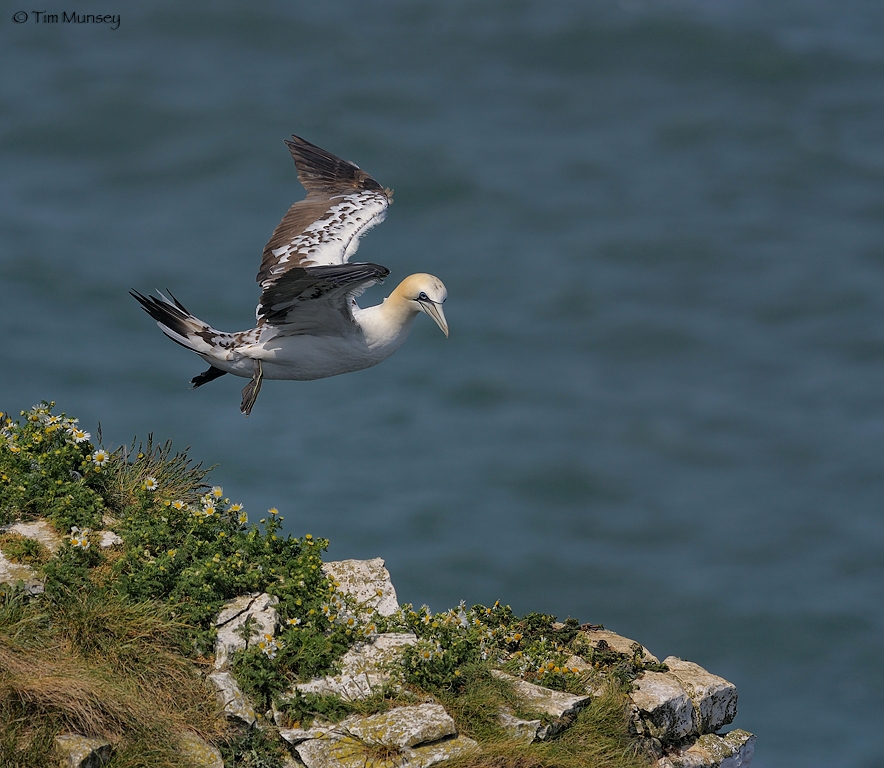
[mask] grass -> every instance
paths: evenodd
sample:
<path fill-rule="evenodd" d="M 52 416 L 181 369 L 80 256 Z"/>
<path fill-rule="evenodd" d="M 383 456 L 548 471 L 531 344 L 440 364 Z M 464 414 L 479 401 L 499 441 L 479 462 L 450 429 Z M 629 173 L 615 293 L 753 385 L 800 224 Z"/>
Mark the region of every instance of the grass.
<path fill-rule="evenodd" d="M 447 763 L 448 768 L 588 768 L 647 768 L 651 761 L 636 748 L 634 739 L 628 736 L 626 701 L 624 693 L 616 687 L 610 687 L 600 696 L 595 698 L 577 714 L 571 726 L 556 737 L 547 741 L 531 744 L 519 742 L 487 726 L 475 736 L 482 746 L 481 752 L 458 756 Z M 446 702 L 446 708 L 451 707 L 457 712 L 457 703 Z M 472 707 L 479 701 L 471 694 Z"/>
<path fill-rule="evenodd" d="M 38 566 L 47 562 L 52 555 L 47 548 L 37 540 L 22 536 L 13 532 L 0 533 L 0 549 L 11 562 L 25 565 Z"/>
<path fill-rule="evenodd" d="M 0 601 L 0 766 L 42 766 L 50 764 L 54 736 L 62 731 L 101 736 L 118 746 L 111 764 L 115 768 L 168 767 L 184 765 L 174 745 L 177 733 L 194 730 L 210 740 L 221 736 L 214 695 L 196 675 L 175 640 L 181 629 L 161 616 L 154 605 L 129 605 L 110 595 L 72 595 L 64 602 L 39 601 L 25 602 L 20 594 L 5 592 Z"/>
<path fill-rule="evenodd" d="M 275 509 L 251 526 L 244 510 L 206 482 L 207 470 L 149 436 L 146 442 L 108 452 L 72 419 L 52 414 L 53 403 L 41 403 L 15 422 L 0 412 L 0 524 L 39 517 L 49 520 L 66 539 L 54 557 L 36 541 L 8 533 L 0 535 L 0 547 L 11 560 L 39 568 L 46 592 L 32 600 L 21 589 L 0 587 L 0 768 L 39 768 L 55 763 L 54 736 L 67 731 L 105 738 L 115 746 L 109 768 L 191 768 L 181 740 L 193 733 L 220 748 L 227 768 L 281 768 L 288 749 L 269 722 L 248 732 L 225 723 L 205 675 L 211 668 L 215 616 L 226 600 L 248 593 L 267 592 L 275 597 L 280 627 L 271 643 L 253 644 L 233 657 L 233 674 L 260 714 L 276 703 L 290 725 L 308 725 L 314 717 L 338 723 L 351 714 L 374 714 L 398 706 L 436 699 L 453 716 L 459 732 L 479 742 L 483 751 L 450 761 L 451 768 L 635 768 L 649 764 L 627 735 L 625 690 L 648 665 L 637 651 L 632 656 L 583 648 L 579 622 L 542 614 L 514 615 L 507 605 L 459 607 L 437 614 L 407 605 L 391 617 L 359 618 L 361 610 L 322 573 L 321 553 L 329 543 L 307 534 L 300 538 L 280 534 L 282 518 Z M 414 632 L 418 638 L 393 671 L 397 681 L 364 700 L 346 701 L 330 696 L 301 695 L 279 700 L 292 683 L 328 673 L 353 642 L 383 631 Z M 497 714 L 504 710 L 529 720 L 533 717 L 510 683 L 490 674 L 493 667 L 545 686 L 572 692 L 586 691 L 588 673 L 567 665 L 575 652 L 593 665 L 593 680 L 604 673 L 612 685 L 576 716 L 572 725 L 554 739 L 531 746 L 515 742 L 500 725 Z M 394 745 L 349 739 L 366 764 L 395 764 L 400 752 Z M 123 539 L 122 547 L 102 550 L 95 529 L 110 525 Z"/>

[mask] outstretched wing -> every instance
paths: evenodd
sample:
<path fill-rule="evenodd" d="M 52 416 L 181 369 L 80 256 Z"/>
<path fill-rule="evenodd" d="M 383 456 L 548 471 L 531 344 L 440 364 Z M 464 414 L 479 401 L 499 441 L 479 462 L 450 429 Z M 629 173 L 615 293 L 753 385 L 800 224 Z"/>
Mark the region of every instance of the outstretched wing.
<path fill-rule="evenodd" d="M 292 205 L 265 246 L 257 280 L 265 292 L 283 275 L 294 268 L 345 264 L 357 249 L 359 238 L 370 229 L 383 221 L 392 199 L 392 191 L 381 187 L 373 178 L 352 163 L 343 160 L 293 134 L 291 141 L 286 141 L 295 163 L 300 181 L 308 193 L 305 199 Z"/>
<path fill-rule="evenodd" d="M 268 283 L 263 292 L 257 310 L 258 324 L 262 340 L 276 336 L 304 334 L 317 335 L 347 335 L 353 328 L 352 304 L 355 296 L 374 283 L 381 280 L 390 273 L 384 266 L 368 263 L 294 267 Z"/>

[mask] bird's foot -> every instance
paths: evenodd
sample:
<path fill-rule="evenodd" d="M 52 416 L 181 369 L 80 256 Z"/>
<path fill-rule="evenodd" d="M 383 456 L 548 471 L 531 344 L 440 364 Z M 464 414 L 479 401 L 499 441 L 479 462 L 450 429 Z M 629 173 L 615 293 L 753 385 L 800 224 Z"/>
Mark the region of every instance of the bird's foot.
<path fill-rule="evenodd" d="M 263 372 L 262 365 L 260 360 L 255 360 L 255 369 L 252 377 L 249 382 L 242 391 L 242 400 L 240 410 L 245 416 L 249 416 L 260 391 L 263 379 Z"/>
<path fill-rule="evenodd" d="M 192 388 L 197 388 L 221 376 L 225 375 L 226 372 L 211 365 L 208 370 L 194 377 L 191 381 Z"/>

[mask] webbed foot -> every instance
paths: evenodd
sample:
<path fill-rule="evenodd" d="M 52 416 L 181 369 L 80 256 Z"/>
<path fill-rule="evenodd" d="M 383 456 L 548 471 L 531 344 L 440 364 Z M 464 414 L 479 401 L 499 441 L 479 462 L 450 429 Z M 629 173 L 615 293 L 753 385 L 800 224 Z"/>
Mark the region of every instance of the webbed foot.
<path fill-rule="evenodd" d="M 255 369 L 252 377 L 249 382 L 242 391 L 242 400 L 240 410 L 245 416 L 249 416 L 260 391 L 263 379 L 263 371 L 261 361 L 255 360 Z"/>

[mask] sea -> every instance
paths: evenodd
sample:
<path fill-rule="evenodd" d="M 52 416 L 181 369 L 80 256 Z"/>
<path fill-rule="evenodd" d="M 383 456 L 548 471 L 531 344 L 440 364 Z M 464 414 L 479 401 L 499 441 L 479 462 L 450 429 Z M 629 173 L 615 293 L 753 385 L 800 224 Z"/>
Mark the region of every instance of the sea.
<path fill-rule="evenodd" d="M 107 449 L 154 437 L 214 468 L 209 479 L 258 520 L 276 506 L 288 532 L 329 538 L 328 559 L 384 557 L 402 601 L 441 611 L 460 603 L 494 603 L 597 623 L 643 643 L 656 655 L 687 658 L 737 684 L 740 727 L 758 735 L 753 768 L 879 768 L 884 765 L 884 41 L 884 4 L 877 0 L 415 0 L 296 2 L 53 0 L 41 12 L 16 0 L 3 0 L 0 29 L 0 407 L 16 414 L 45 398 L 81 423 Z M 253 327 L 261 249 L 289 205 L 303 196 L 284 139 L 294 133 L 356 163 L 396 194 L 386 222 L 365 237 L 356 258 L 388 266 L 391 278 L 360 297 L 363 305 L 378 303 L 409 272 L 430 272 L 447 284 L 450 339 L 421 315 L 405 347 L 376 368 L 311 383 L 267 381 L 250 419 L 238 412 L 242 380 L 228 376 L 195 391 L 188 384 L 205 363 L 165 338 L 127 293 L 169 290 L 195 314 L 223 331 Z"/>

